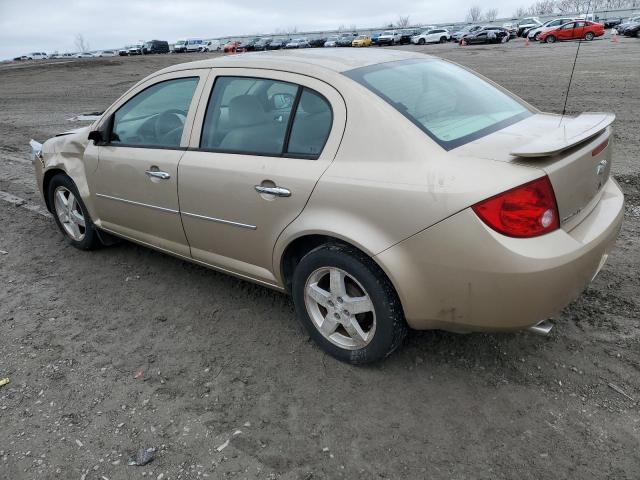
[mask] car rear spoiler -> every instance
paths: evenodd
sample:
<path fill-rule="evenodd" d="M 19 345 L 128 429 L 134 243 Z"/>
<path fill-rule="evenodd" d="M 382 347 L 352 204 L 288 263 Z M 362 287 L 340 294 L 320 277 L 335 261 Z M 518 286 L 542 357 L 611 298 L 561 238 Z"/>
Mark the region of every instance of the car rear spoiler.
<path fill-rule="evenodd" d="M 554 129 L 530 142 L 518 147 L 510 152 L 512 155 L 522 157 L 544 157 L 553 155 L 570 148 L 594 136 L 612 124 L 615 119 L 615 115 L 611 113 L 587 112 L 573 118 L 563 119 L 559 123 L 558 128 Z"/>

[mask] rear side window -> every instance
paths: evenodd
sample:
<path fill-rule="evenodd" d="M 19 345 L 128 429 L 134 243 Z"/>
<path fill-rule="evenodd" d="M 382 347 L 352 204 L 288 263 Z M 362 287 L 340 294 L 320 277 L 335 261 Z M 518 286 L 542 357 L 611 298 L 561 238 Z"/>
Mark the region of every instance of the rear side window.
<path fill-rule="evenodd" d="M 518 101 L 469 71 L 445 61 L 426 59 L 416 59 L 378 64 L 344 72 L 347 76 L 360 83 L 386 101 L 446 150 L 451 149 L 487 135 L 532 115 L 531 111 Z"/>
<path fill-rule="evenodd" d="M 321 154 L 332 126 L 332 112 L 329 102 L 317 92 L 292 83 L 267 79 L 247 77 L 218 77 L 209 100 L 202 131 L 200 147 L 206 150 L 231 153 L 316 159 Z"/>
<path fill-rule="evenodd" d="M 187 114 L 199 79 L 198 77 L 190 77 L 160 82 L 146 89 L 129 100 L 115 112 L 111 134 L 110 143 L 114 145 L 123 145 L 174 148 L 179 147 Z"/>

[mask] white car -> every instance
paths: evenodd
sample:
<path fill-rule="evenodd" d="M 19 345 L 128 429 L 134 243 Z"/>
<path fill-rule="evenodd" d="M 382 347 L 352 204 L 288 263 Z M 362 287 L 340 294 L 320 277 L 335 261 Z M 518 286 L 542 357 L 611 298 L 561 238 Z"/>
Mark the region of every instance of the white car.
<path fill-rule="evenodd" d="M 86 52 L 80 52 L 76 54 L 75 53 L 75 58 L 94 58 L 94 56 L 92 53 Z"/>
<path fill-rule="evenodd" d="M 288 43 L 286 44 L 284 48 L 288 49 L 309 48 L 310 46 L 308 39 L 304 37 L 300 38 L 297 38 L 293 39 Z"/>
<path fill-rule="evenodd" d="M 96 53 L 95 56 L 100 57 L 114 57 L 117 55 L 115 51 L 111 50 L 104 50 Z"/>
<path fill-rule="evenodd" d="M 184 51 L 187 53 L 194 52 L 198 52 L 201 48 L 205 42 L 201 39 L 187 39 L 185 44 L 184 47 Z"/>
<path fill-rule="evenodd" d="M 401 32 L 398 30 L 387 30 L 380 35 L 377 40 L 377 45 L 393 45 L 397 43 L 400 43 L 402 36 Z"/>
<path fill-rule="evenodd" d="M 544 23 L 542 26 L 529 30 L 527 36 L 531 40 L 538 40 L 538 36 L 542 33 L 553 29 L 572 21 L 577 20 L 574 18 L 559 18 L 551 20 Z"/>
<path fill-rule="evenodd" d="M 521 20 L 518 24 L 518 29 L 517 36 L 523 36 L 524 32 L 534 28 L 540 27 L 543 23 L 536 17 L 529 17 Z"/>
<path fill-rule="evenodd" d="M 201 52 L 213 52 L 221 50 L 221 42 L 218 40 L 209 40 L 211 41 L 207 41 L 202 44 L 199 50 Z"/>
<path fill-rule="evenodd" d="M 417 45 L 423 45 L 427 43 L 443 43 L 447 42 L 451 39 L 451 35 L 447 29 L 441 28 L 436 28 L 432 29 L 426 30 L 419 35 L 412 37 L 411 42 Z"/>
<path fill-rule="evenodd" d="M 33 52 L 29 54 L 28 53 L 27 58 L 30 60 L 44 60 L 49 58 L 47 54 L 43 52 Z"/>
<path fill-rule="evenodd" d="M 130 47 L 128 51 L 128 55 L 142 55 L 142 51 L 144 46 L 141 42 L 131 46 Z"/>

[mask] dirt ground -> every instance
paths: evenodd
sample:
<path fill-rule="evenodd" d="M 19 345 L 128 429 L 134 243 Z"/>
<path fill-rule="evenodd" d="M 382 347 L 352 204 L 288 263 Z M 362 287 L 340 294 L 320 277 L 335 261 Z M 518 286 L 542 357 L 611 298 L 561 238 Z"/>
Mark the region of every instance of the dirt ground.
<path fill-rule="evenodd" d="M 0 282 L 0 377 L 10 377 L 11 383 L 0 388 L 0 479 L 240 478 L 245 479 L 640 479 L 640 165 L 640 41 L 624 38 L 617 45 L 606 39 L 582 44 L 567 112 L 610 111 L 617 113 L 613 172 L 627 195 L 625 222 L 619 241 L 602 272 L 582 296 L 553 319 L 555 327 L 548 338 L 527 333 L 458 335 L 440 332 L 412 332 L 403 348 L 386 361 L 368 367 L 354 368 L 327 357 L 300 332 L 289 297 L 126 242 L 90 254 L 68 247 L 51 219 L 42 214 L 31 166 L 26 159 L 29 138 L 41 140 L 81 124 L 67 121 L 76 114 L 104 109 L 133 83 L 163 66 L 204 57 L 196 54 L 31 63 L 0 66 Z M 455 60 L 495 80 L 542 109 L 560 113 L 577 43 L 526 46 L 521 39 L 506 45 L 462 48 L 452 45 L 409 47 Z M 156 458 L 146 466 L 127 466 L 128 457 L 140 447 L 157 447 Z"/>

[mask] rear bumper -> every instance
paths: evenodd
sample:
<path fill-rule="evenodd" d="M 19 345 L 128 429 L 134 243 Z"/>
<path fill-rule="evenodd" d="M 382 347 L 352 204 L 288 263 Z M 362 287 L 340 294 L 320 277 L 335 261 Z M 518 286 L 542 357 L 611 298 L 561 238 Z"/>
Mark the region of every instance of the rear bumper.
<path fill-rule="evenodd" d="M 492 230 L 481 221 L 471 209 L 467 209 L 405 240 L 376 256 L 377 260 L 393 282 L 401 299 L 407 321 L 412 328 L 421 329 L 436 328 L 461 332 L 514 330 L 529 327 L 559 311 L 582 292 L 602 266 L 618 235 L 622 223 L 624 199 L 621 191 L 614 179 L 609 179 L 603 188 L 601 200 L 589 215 L 570 231 L 559 230 L 537 238 L 521 239 L 506 237 Z"/>

